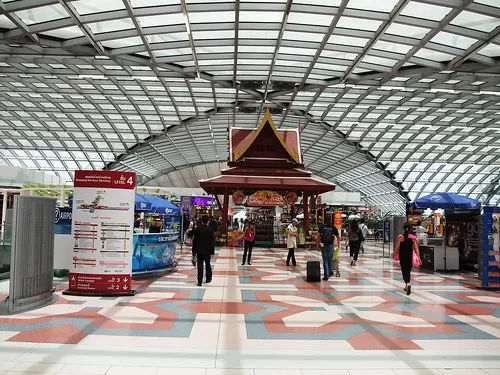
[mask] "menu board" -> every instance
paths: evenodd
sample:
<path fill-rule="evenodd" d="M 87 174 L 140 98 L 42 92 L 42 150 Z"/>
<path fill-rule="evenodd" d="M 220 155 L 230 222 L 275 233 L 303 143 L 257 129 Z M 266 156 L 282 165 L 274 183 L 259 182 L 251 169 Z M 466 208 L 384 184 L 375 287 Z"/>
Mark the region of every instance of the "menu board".
<path fill-rule="evenodd" d="M 500 207 L 484 207 L 482 233 L 482 286 L 485 288 L 500 288 Z"/>
<path fill-rule="evenodd" d="M 135 173 L 111 171 L 75 171 L 72 231 L 73 235 L 73 253 L 69 279 L 69 292 L 81 294 L 131 294 L 131 288 L 134 210 L 136 177 Z"/>

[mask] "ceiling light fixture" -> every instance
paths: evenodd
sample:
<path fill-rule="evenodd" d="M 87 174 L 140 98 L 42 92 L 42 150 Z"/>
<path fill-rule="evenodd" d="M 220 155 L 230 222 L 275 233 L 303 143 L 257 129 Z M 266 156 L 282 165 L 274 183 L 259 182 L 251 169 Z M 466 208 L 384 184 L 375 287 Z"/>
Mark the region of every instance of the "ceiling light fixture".
<path fill-rule="evenodd" d="M 132 76 L 133 79 L 145 81 L 159 81 L 158 77 L 154 76 Z"/>
<path fill-rule="evenodd" d="M 103 75 L 79 75 L 78 77 L 81 79 L 96 79 L 100 80 L 107 79 L 107 77 Z"/>

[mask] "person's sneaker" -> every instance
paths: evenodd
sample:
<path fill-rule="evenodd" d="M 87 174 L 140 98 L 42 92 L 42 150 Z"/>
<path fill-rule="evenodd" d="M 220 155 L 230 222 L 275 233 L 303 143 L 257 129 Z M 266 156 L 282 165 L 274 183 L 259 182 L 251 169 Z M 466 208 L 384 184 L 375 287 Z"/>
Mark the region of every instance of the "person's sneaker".
<path fill-rule="evenodd" d="M 207 278 L 206 283 L 210 283 L 212 280 L 213 279 L 208 279 Z"/>
<path fill-rule="evenodd" d="M 410 295 L 411 293 L 411 285 L 409 285 L 406 292 L 407 292 L 407 295 Z"/>
<path fill-rule="evenodd" d="M 337 272 L 336 277 L 340 277 L 340 272 Z"/>
<path fill-rule="evenodd" d="M 290 264 L 288 263 L 286 263 L 286 266 L 290 266 Z"/>
<path fill-rule="evenodd" d="M 326 281 L 328 280 L 328 277 L 323 277 L 323 280 Z"/>
<path fill-rule="evenodd" d="M 353 266 L 356 266 L 357 261 L 353 261 Z"/>
<path fill-rule="evenodd" d="M 201 287 L 203 285 L 201 284 L 203 283 L 199 282 L 198 281 L 197 286 Z"/>
<path fill-rule="evenodd" d="M 248 265 L 251 265 L 250 261 L 249 263 L 248 261 Z"/>
<path fill-rule="evenodd" d="M 354 260 L 352 260 L 350 265 L 353 266 L 354 264 Z"/>
<path fill-rule="evenodd" d="M 243 265 L 241 266 L 245 265 L 244 261 L 241 265 Z"/>

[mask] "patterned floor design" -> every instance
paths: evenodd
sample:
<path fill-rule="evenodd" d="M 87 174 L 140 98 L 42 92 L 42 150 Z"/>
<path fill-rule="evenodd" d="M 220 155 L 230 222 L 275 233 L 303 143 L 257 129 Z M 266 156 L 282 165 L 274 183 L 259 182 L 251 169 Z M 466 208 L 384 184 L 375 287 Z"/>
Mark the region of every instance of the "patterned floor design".
<path fill-rule="evenodd" d="M 323 374 L 354 374 L 365 369 L 380 369 L 385 374 L 500 374 L 500 348 L 500 293 L 478 289 L 474 275 L 446 275 L 416 271 L 412 275 L 413 294 L 406 296 L 398 265 L 381 255 L 381 247 L 371 244 L 355 267 L 349 265 L 347 253 L 342 253 L 340 277 L 317 283 L 305 282 L 305 261 L 319 257 L 316 251 L 298 250 L 297 267 L 286 267 L 286 249 L 255 249 L 251 265 L 241 266 L 241 249 L 219 248 L 213 260 L 214 282 L 197 287 L 195 269 L 190 263 L 189 251 L 178 254 L 179 272 L 153 280 L 133 281 L 138 293 L 133 297 L 93 298 L 61 295 L 68 280 L 57 281 L 58 303 L 44 308 L 13 316 L 0 316 L 0 373 L 112 374 L 117 373 L 160 373 L 166 368 L 187 368 L 174 373 L 199 374 L 304 374 L 313 369 L 329 371 Z M 4 281 L 0 286 L 0 298 L 4 299 L 8 284 Z"/>

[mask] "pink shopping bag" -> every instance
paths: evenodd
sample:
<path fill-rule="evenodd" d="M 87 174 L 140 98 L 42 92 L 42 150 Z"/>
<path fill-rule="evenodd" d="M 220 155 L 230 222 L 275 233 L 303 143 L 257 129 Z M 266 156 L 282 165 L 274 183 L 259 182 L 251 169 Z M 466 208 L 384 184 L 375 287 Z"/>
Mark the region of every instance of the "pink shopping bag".
<path fill-rule="evenodd" d="M 422 263 L 420 259 L 417 255 L 415 251 L 414 250 L 412 258 L 412 262 L 413 266 L 418 267 L 422 265 Z"/>

